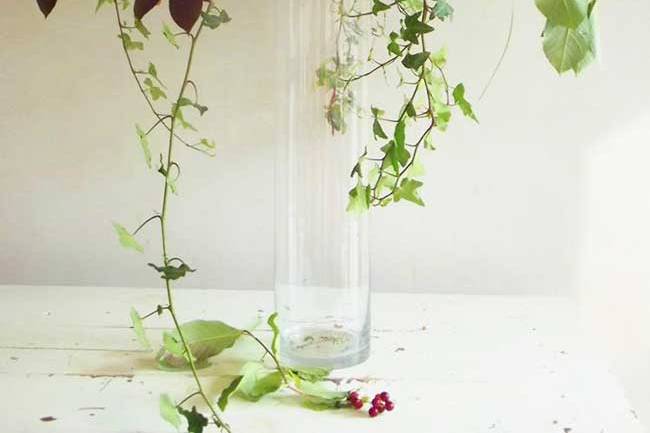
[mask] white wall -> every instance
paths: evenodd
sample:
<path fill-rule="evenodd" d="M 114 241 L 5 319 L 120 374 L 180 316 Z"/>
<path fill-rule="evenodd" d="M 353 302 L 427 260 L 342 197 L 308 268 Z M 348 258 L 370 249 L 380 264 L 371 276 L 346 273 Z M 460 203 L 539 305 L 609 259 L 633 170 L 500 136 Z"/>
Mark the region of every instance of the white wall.
<path fill-rule="evenodd" d="M 557 77 L 542 55 L 539 36 L 543 22 L 531 1 L 517 2 L 515 28 L 509 53 L 487 96 L 476 106 L 481 126 L 461 120 L 436 141 L 439 150 L 427 157 L 426 210 L 405 205 L 375 211 L 372 222 L 373 285 L 375 289 L 459 291 L 474 293 L 570 293 L 574 280 L 581 226 L 582 156 L 587 148 L 624 119 L 634 118 L 648 109 L 650 65 L 647 54 L 649 5 L 647 0 L 601 2 L 602 61 L 580 78 Z M 146 171 L 131 125 L 136 121 L 146 124 L 150 118 L 129 77 L 115 35 L 113 17 L 108 9 L 94 17 L 88 0 L 63 0 L 47 22 L 43 20 L 33 2 L 9 0 L 0 19 L 0 202 L 0 283 L 154 286 L 157 278 L 140 261 L 156 261 L 157 237 L 152 232 L 144 260 L 117 247 L 109 221 L 117 220 L 131 227 L 156 209 L 160 200 L 160 176 Z M 200 270 L 185 282 L 189 287 L 258 289 L 272 286 L 273 241 L 272 196 L 274 109 L 272 66 L 278 53 L 273 52 L 273 1 L 224 1 L 234 21 L 203 40 L 196 67 L 196 80 L 202 84 L 202 99 L 212 107 L 200 126 L 218 139 L 218 157 L 210 160 L 188 152 L 180 154 L 185 173 L 180 183 L 181 201 L 172 202 L 172 246 Z M 507 31 L 511 2 L 504 0 L 456 2 L 457 17 L 435 41 L 450 48 L 450 76 L 465 83 L 470 97 L 477 97 L 501 51 Z M 178 54 L 158 37 L 152 49 L 162 77 L 170 83 L 179 76 Z"/>

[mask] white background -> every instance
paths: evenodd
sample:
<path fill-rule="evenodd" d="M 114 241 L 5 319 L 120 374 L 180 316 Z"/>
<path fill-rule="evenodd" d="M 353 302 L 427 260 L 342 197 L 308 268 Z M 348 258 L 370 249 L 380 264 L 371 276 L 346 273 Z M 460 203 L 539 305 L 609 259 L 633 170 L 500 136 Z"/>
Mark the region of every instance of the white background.
<path fill-rule="evenodd" d="M 649 151 L 650 139 L 650 3 L 646 0 L 600 1 L 601 59 L 581 77 L 557 76 L 543 57 L 539 35 L 544 22 L 531 1 L 515 2 L 515 23 L 510 50 L 487 96 L 475 106 L 481 125 L 458 119 L 446 134 L 436 138 L 438 150 L 426 157 L 425 210 L 404 204 L 373 212 L 371 229 L 374 290 L 567 295 L 578 296 L 605 347 L 613 349 L 615 367 L 639 405 L 647 404 L 649 345 L 647 335 L 650 306 L 648 260 L 650 249 Z M 155 287 L 155 274 L 139 262 L 156 261 L 157 233 L 147 233 L 145 258 L 118 248 L 110 223 L 115 220 L 132 227 L 156 209 L 160 201 L 160 176 L 147 171 L 132 127 L 136 120 L 146 126 L 150 119 L 126 68 L 110 10 L 94 15 L 94 0 L 64 0 L 46 22 L 32 2 L 6 0 L 0 22 L 0 284 L 54 284 Z M 273 146 L 275 99 L 273 68 L 281 52 L 274 51 L 274 1 L 227 1 L 223 2 L 234 22 L 203 39 L 198 55 L 195 79 L 201 86 L 202 100 L 211 107 L 200 126 L 218 141 L 218 158 L 208 159 L 186 151 L 180 155 L 184 174 L 179 185 L 182 199 L 171 206 L 172 248 L 200 270 L 185 281 L 189 287 L 247 289 L 273 287 Z M 475 99 L 487 80 L 505 42 L 512 2 L 503 0 L 455 1 L 456 19 L 434 41 L 449 48 L 449 77 L 465 83 L 469 99 Z M 159 15 L 148 18 L 157 37 L 150 48 L 162 78 L 171 83 L 180 75 L 180 54 L 159 38 Z"/>

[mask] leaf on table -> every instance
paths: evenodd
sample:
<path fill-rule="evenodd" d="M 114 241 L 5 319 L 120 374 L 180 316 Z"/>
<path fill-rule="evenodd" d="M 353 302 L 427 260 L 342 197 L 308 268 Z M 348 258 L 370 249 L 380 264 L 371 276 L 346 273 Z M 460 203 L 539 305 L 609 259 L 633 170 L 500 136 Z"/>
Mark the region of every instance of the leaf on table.
<path fill-rule="evenodd" d="M 204 415 L 197 411 L 195 406 L 193 406 L 191 411 L 180 408 L 177 410 L 187 419 L 188 427 L 188 433 L 202 433 L 204 428 L 208 425 L 208 419 Z"/>
<path fill-rule="evenodd" d="M 218 406 L 221 411 L 225 411 L 229 402 L 230 397 L 237 389 L 240 383 L 244 376 L 238 376 L 222 391 L 218 400 Z"/>
<path fill-rule="evenodd" d="M 121 245 L 125 248 L 134 250 L 141 253 L 145 251 L 142 245 L 121 225 L 113 222 L 113 226 L 118 236 L 119 241 Z"/>
<path fill-rule="evenodd" d="M 232 327 L 220 321 L 211 321 L 197 320 L 181 325 L 181 330 L 191 351 L 194 360 L 199 363 L 219 354 L 232 346 L 242 334 L 242 330 Z M 187 356 L 177 331 L 173 330 L 163 334 L 163 350 L 159 353 L 158 358 L 159 362 L 163 362 L 167 365 L 176 368 L 181 367 L 187 364 Z"/>
<path fill-rule="evenodd" d="M 178 430 L 180 428 L 182 421 L 178 410 L 176 404 L 172 400 L 167 394 L 161 394 L 159 402 L 159 406 L 160 414 L 163 419 L 174 427 Z"/>
<path fill-rule="evenodd" d="M 250 401 L 257 401 L 266 395 L 277 391 L 281 386 L 283 382 L 283 378 L 281 372 L 277 370 L 267 370 L 261 363 L 255 362 L 248 362 L 242 368 L 240 373 L 241 379 L 236 389 L 238 395 Z"/>
<path fill-rule="evenodd" d="M 336 391 L 328 388 L 321 382 L 314 383 L 306 381 L 296 380 L 295 385 L 302 393 L 301 397 L 303 406 L 312 410 L 321 410 L 336 409 L 346 407 L 347 396 L 347 392 Z"/>
<path fill-rule="evenodd" d="M 331 372 L 330 370 L 321 368 L 295 368 L 290 370 L 292 374 L 296 376 L 302 380 L 309 382 L 314 383 L 321 381 L 328 377 Z"/>
<path fill-rule="evenodd" d="M 143 323 L 139 314 L 136 309 L 132 307 L 130 311 L 130 316 L 133 328 L 139 343 L 146 349 L 149 350 L 151 349 L 151 345 L 146 335 L 144 328 Z"/>

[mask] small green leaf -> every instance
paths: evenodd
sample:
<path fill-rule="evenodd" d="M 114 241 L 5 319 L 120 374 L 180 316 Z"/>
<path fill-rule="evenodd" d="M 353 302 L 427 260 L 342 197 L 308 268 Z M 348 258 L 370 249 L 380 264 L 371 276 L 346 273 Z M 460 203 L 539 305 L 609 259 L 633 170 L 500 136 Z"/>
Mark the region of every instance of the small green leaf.
<path fill-rule="evenodd" d="M 187 419 L 188 427 L 188 433 L 203 433 L 203 429 L 208 425 L 208 419 L 201 413 L 197 412 L 196 407 L 192 407 L 191 412 L 179 407 L 178 411 Z"/>
<path fill-rule="evenodd" d="M 142 321 L 138 313 L 135 308 L 131 308 L 130 312 L 130 316 L 133 328 L 139 343 L 146 349 L 149 350 L 151 349 L 151 345 L 146 336 Z"/>
<path fill-rule="evenodd" d="M 418 12 L 413 14 L 406 17 L 404 21 L 407 30 L 414 33 L 414 34 L 419 35 L 429 33 L 435 29 L 433 27 L 425 23 L 420 20 L 421 14 L 422 13 Z"/>
<path fill-rule="evenodd" d="M 154 101 L 161 99 L 165 99 L 168 97 L 163 90 L 159 87 L 154 84 L 150 77 L 148 77 L 143 80 L 143 84 L 147 87 L 148 92 Z"/>
<path fill-rule="evenodd" d="M 373 123 L 373 134 L 376 141 L 377 137 L 384 139 L 388 138 L 379 121 L 376 117 Z"/>
<path fill-rule="evenodd" d="M 161 394 L 159 402 L 159 408 L 161 417 L 170 424 L 177 429 L 179 429 L 181 425 L 181 418 L 178 410 L 175 403 L 172 400 L 167 394 Z"/>
<path fill-rule="evenodd" d="M 204 25 L 211 29 L 216 29 L 222 24 L 229 23 L 231 19 L 225 10 L 221 10 L 221 11 L 217 16 L 217 14 L 202 12 L 201 15 L 203 19 Z"/>
<path fill-rule="evenodd" d="M 390 9 L 390 5 L 386 4 L 379 0 L 373 0 L 372 14 L 377 15 L 379 13 Z"/>
<path fill-rule="evenodd" d="M 126 50 L 130 51 L 135 50 L 143 50 L 145 45 L 141 42 L 132 40 L 132 38 L 127 33 L 123 33 L 117 36 L 120 38 Z"/>
<path fill-rule="evenodd" d="M 405 166 L 408 162 L 410 158 L 410 154 L 408 150 L 403 146 L 397 146 L 394 140 L 392 140 L 380 149 L 388 156 L 387 160 L 391 165 L 395 173 L 398 173 L 400 165 Z"/>
<path fill-rule="evenodd" d="M 404 118 L 397 123 L 394 132 L 394 137 L 396 146 L 400 148 L 404 148 L 406 143 L 406 131 L 405 133 L 406 125 Z"/>
<path fill-rule="evenodd" d="M 438 18 L 443 21 L 447 18 L 453 18 L 454 8 L 445 0 L 437 0 L 434 6 L 432 11 L 434 15 Z"/>
<path fill-rule="evenodd" d="M 327 388 L 321 383 L 314 383 L 298 380 L 296 380 L 295 383 L 297 388 L 302 391 L 303 406 L 313 410 L 319 410 L 336 409 L 346 407 L 347 392 L 334 391 Z"/>
<path fill-rule="evenodd" d="M 432 53 L 430 57 L 433 64 L 438 67 L 443 69 L 446 64 L 447 60 L 447 51 L 446 47 L 443 46 L 441 49 L 434 53 Z"/>
<path fill-rule="evenodd" d="M 583 21 L 587 17 L 588 11 L 588 0 L 535 0 L 535 4 L 540 11 L 552 24 L 566 27 L 572 29 L 576 29 Z"/>
<path fill-rule="evenodd" d="M 221 411 L 225 411 L 227 407 L 229 400 L 230 396 L 236 391 L 239 385 L 243 378 L 243 376 L 238 376 L 222 391 L 218 400 L 218 406 Z"/>
<path fill-rule="evenodd" d="M 161 273 L 161 278 L 167 280 L 177 280 L 183 277 L 185 277 L 188 272 L 191 273 L 196 271 L 188 266 L 184 263 L 178 266 L 169 265 L 165 266 L 157 266 L 152 263 L 147 264 L 153 268 L 157 271 Z"/>
<path fill-rule="evenodd" d="M 141 129 L 139 125 L 136 124 L 136 132 L 138 136 L 140 145 L 143 151 L 147 165 L 150 169 L 152 166 L 152 157 L 147 136 L 145 132 Z"/>
<path fill-rule="evenodd" d="M 175 119 L 181 126 L 182 128 L 187 129 L 194 131 L 198 130 L 190 123 L 185 120 L 181 107 L 176 107 L 176 104 L 173 104 L 172 109 L 172 113 L 174 113 Z"/>
<path fill-rule="evenodd" d="M 425 205 L 422 199 L 421 199 L 417 190 L 424 184 L 419 181 L 411 179 L 403 179 L 399 187 L 400 188 L 395 189 L 394 197 L 394 201 L 397 202 L 403 199 L 414 203 L 420 206 L 424 206 Z"/>
<path fill-rule="evenodd" d="M 389 36 L 390 40 L 389 44 L 387 45 L 387 49 L 390 54 L 393 54 L 397 56 L 400 56 L 402 51 L 402 47 L 397 43 L 397 39 L 399 38 L 399 34 L 395 32 L 391 32 Z"/>
<path fill-rule="evenodd" d="M 141 35 L 147 39 L 148 39 L 151 33 L 148 29 L 142 22 L 141 20 L 135 19 L 134 25 Z"/>
<path fill-rule="evenodd" d="M 410 69 L 417 70 L 422 67 L 429 57 L 431 53 L 425 51 L 414 54 L 408 54 L 402 59 L 402 63 L 405 67 Z"/>
<path fill-rule="evenodd" d="M 161 87 L 166 88 L 166 87 L 159 78 L 156 66 L 152 63 L 150 62 L 148 66 L 148 70 L 147 72 L 150 76 L 156 80 Z"/>
<path fill-rule="evenodd" d="M 118 236 L 120 244 L 125 248 L 132 249 L 141 253 L 145 250 L 126 229 L 121 225 L 113 222 L 113 226 Z"/>
<path fill-rule="evenodd" d="M 103 5 L 108 4 L 112 4 L 113 2 L 113 0 L 98 0 L 97 5 L 95 11 L 96 13 L 100 10 Z"/>
<path fill-rule="evenodd" d="M 180 46 L 177 41 L 173 31 L 169 26 L 168 24 L 164 23 L 163 24 L 163 34 L 166 40 L 173 46 L 179 50 Z"/>
<path fill-rule="evenodd" d="M 267 323 L 273 332 L 273 336 L 271 345 L 271 349 L 273 353 L 277 355 L 278 351 L 278 341 L 280 333 L 279 328 L 277 324 L 278 313 L 276 312 L 268 316 Z"/>
<path fill-rule="evenodd" d="M 349 201 L 347 206 L 346 211 L 355 214 L 360 214 L 368 210 L 369 210 L 371 202 L 371 190 L 370 186 L 364 186 L 361 181 L 361 179 L 359 179 L 358 183 L 353 189 L 349 191 Z"/>
<path fill-rule="evenodd" d="M 465 90 L 464 85 L 461 83 L 454 88 L 453 95 L 455 102 L 459 107 L 464 115 L 472 119 L 478 123 L 478 119 L 476 117 L 474 113 L 471 105 L 465 98 Z"/>
<path fill-rule="evenodd" d="M 242 335 L 243 331 L 228 325 L 220 321 L 209 321 L 197 320 L 182 325 L 181 329 L 194 358 L 198 362 L 204 361 L 211 357 L 219 354 L 223 351 L 233 346 L 237 340 Z M 159 361 L 163 360 L 169 365 L 176 367 L 182 366 L 186 364 L 184 347 L 176 330 L 163 333 L 163 351 L 158 356 Z"/>

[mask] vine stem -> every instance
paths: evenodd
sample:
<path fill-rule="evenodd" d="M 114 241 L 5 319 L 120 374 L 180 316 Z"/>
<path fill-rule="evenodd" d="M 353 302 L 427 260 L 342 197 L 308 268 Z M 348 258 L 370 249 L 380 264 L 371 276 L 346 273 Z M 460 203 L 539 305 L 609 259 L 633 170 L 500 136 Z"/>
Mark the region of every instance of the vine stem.
<path fill-rule="evenodd" d="M 188 361 L 197 389 L 191 396 L 200 395 L 210 411 L 214 421 L 224 432 L 231 433 L 231 429 L 220 417 L 211 400 L 206 394 L 199 376 L 191 350 L 180 324 L 175 308 L 174 299 L 170 279 L 165 279 L 165 286 L 168 303 L 167 308 L 177 331 L 187 357 Z M 204 26 L 204 21 L 202 19 L 194 36 L 190 32 L 191 43 L 182 83 L 173 110 L 168 128 L 169 136 L 167 154 L 167 168 L 173 164 L 173 158 L 174 138 L 184 141 L 175 134 L 176 121 L 176 110 L 180 109 L 180 102 L 184 95 L 188 85 L 197 42 Z M 166 233 L 167 223 L 167 213 L 170 188 L 169 183 L 170 169 L 165 177 L 161 212 L 160 217 L 161 235 L 163 259 L 165 266 L 169 265 L 168 252 L 168 245 Z M 160 120 L 162 116 L 157 112 L 137 76 L 137 72 L 133 65 L 132 60 L 124 43 L 122 44 L 128 64 L 140 90 L 155 116 L 167 127 L 167 124 Z M 120 35 L 124 36 L 124 28 L 122 23 L 118 3 L 114 2 Z M 208 9 L 213 6 L 213 1 L 208 0 Z"/>

